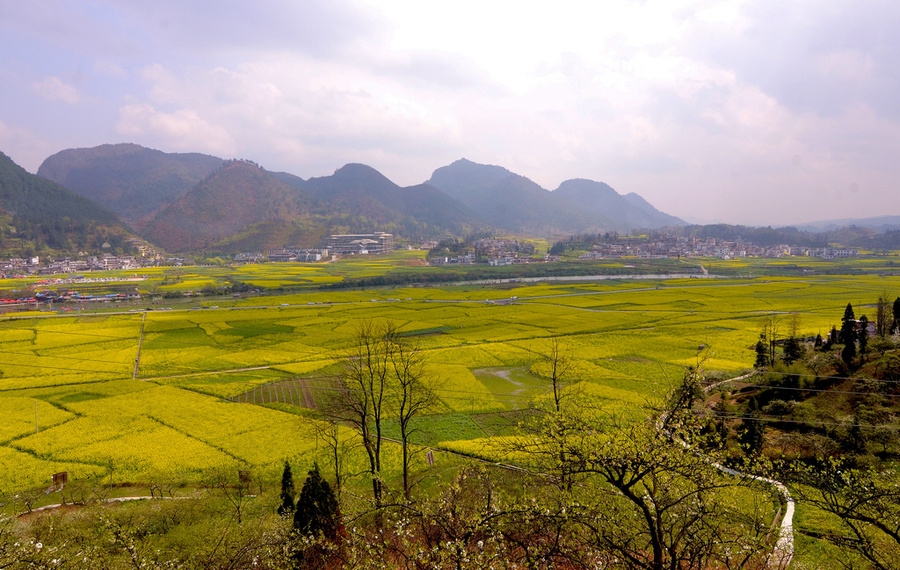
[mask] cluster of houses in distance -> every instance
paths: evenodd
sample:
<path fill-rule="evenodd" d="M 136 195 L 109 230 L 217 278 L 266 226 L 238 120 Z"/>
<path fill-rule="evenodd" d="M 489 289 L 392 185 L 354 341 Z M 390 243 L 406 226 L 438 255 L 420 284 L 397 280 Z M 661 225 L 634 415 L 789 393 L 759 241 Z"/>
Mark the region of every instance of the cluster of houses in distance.
<path fill-rule="evenodd" d="M 80 273 L 90 271 L 117 270 L 129 270 L 151 265 L 158 265 L 160 261 L 153 259 L 137 259 L 133 256 L 119 256 L 111 254 L 104 254 L 100 256 L 91 256 L 84 259 L 76 259 L 68 258 L 41 263 L 40 258 L 36 256 L 28 258 L 10 258 L 5 261 L 0 261 L 0 276 L 31 275 L 44 275 L 74 273 Z"/>
<path fill-rule="evenodd" d="M 579 259 L 590 260 L 628 258 L 661 259 L 688 257 L 730 259 L 749 257 L 778 258 L 788 256 L 808 256 L 829 259 L 853 257 L 859 255 L 855 249 L 834 247 L 814 248 L 791 246 L 785 244 L 767 247 L 754 245 L 748 242 L 728 241 L 720 239 L 676 236 L 661 234 L 651 239 L 618 239 L 591 245 L 590 250 L 580 255 Z M 506 265 L 544 261 L 556 261 L 560 259 L 560 255 L 536 255 L 532 244 L 514 239 L 487 238 L 474 241 L 454 255 L 429 255 L 430 264 L 463 264 L 486 263 L 490 265 Z M 434 244 L 433 251 L 440 249 Z"/>
<path fill-rule="evenodd" d="M 139 256 L 105 254 L 77 259 L 67 258 L 44 262 L 37 256 L 26 258 L 10 258 L 5 261 L 0 261 L 0 278 L 24 275 L 45 275 L 81 273 L 91 271 L 116 270 L 131 270 L 143 267 L 192 265 L 194 261 L 180 257 L 164 257 L 138 240 L 133 245 L 139 249 Z M 264 252 L 249 252 L 236 254 L 233 259 L 237 263 L 282 262 L 317 262 L 331 260 L 344 255 L 374 255 L 394 251 L 394 237 L 391 233 L 377 232 L 372 234 L 344 234 L 332 235 L 328 237 L 327 247 L 314 249 L 306 248 L 281 248 Z"/>
<path fill-rule="evenodd" d="M 394 250 L 394 238 L 393 234 L 382 232 L 378 232 L 371 234 L 343 234 L 329 235 L 326 248 L 283 248 L 261 252 L 251 252 L 241 253 L 234 256 L 234 261 L 239 262 L 316 262 L 336 259 L 343 255 L 376 255 L 390 252 Z"/>
<path fill-rule="evenodd" d="M 594 245 L 590 251 L 580 256 L 581 259 L 606 259 L 624 257 L 653 258 L 674 258 L 691 257 L 718 258 L 724 260 L 749 257 L 779 258 L 789 256 L 800 256 L 819 257 L 829 259 L 853 257 L 859 255 L 855 249 L 835 247 L 812 248 L 782 244 L 771 246 L 758 246 L 747 242 L 729 241 L 715 238 L 679 237 L 671 237 L 631 245 L 619 243 L 605 243 Z"/>
<path fill-rule="evenodd" d="M 814 256 L 828 259 L 853 257 L 859 254 L 854 249 L 834 247 L 812 248 L 784 245 L 766 247 L 754 245 L 750 243 L 709 238 L 670 236 L 664 234 L 652 240 L 621 240 L 593 245 L 580 259 L 653 258 L 712 257 L 723 259 L 754 257 Z M 107 270 L 128 270 L 151 266 L 170 265 L 191 265 L 191 259 L 174 257 L 164 258 L 153 250 L 141 251 L 140 257 L 108 254 L 77 259 L 66 258 L 42 263 L 38 257 L 24 258 L 12 258 L 0 262 L 0 276 L 68 274 Z M 282 248 L 260 252 L 237 253 L 232 260 L 238 263 L 282 262 L 318 262 L 332 260 L 344 255 L 376 255 L 393 251 L 395 246 L 394 237 L 391 233 L 378 232 L 370 234 L 341 234 L 329 236 L 325 248 Z M 493 265 L 557 261 L 561 256 L 536 253 L 533 243 L 513 238 L 484 238 L 468 243 L 466 249 L 454 255 L 428 255 L 430 264 L 464 264 L 485 263 Z M 434 251 L 438 246 L 438 242 L 424 242 L 419 248 Z"/>

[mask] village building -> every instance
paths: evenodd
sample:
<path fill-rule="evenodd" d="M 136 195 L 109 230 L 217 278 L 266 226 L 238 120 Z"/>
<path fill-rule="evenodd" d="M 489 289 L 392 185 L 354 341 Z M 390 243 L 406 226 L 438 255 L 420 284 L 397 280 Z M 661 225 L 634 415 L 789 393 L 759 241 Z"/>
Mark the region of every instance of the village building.
<path fill-rule="evenodd" d="M 328 249 L 337 254 L 378 254 L 391 252 L 394 248 L 394 238 L 393 234 L 381 232 L 377 232 L 373 234 L 346 234 L 330 235 L 328 239 Z"/>

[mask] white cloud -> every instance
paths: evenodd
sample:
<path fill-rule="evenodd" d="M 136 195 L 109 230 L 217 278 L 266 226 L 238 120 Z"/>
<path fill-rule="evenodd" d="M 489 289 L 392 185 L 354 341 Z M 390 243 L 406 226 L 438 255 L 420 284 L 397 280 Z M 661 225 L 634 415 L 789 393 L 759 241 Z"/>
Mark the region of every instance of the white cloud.
<path fill-rule="evenodd" d="M 34 91 L 43 98 L 50 100 L 59 100 L 71 104 L 75 104 L 81 102 L 81 96 L 78 90 L 74 87 L 65 83 L 59 77 L 48 77 L 32 85 Z"/>
<path fill-rule="evenodd" d="M 7 125 L 0 119 L 0 150 L 9 156 L 15 162 L 31 173 L 35 173 L 45 158 L 60 149 L 54 147 L 55 143 L 39 138 L 36 134 L 25 128 Z"/>
<path fill-rule="evenodd" d="M 196 110 L 181 109 L 168 113 L 156 109 L 149 104 L 137 103 L 126 105 L 120 109 L 120 120 L 116 127 L 118 133 L 132 138 L 145 144 L 167 149 L 183 151 L 197 151 L 223 155 L 227 158 L 233 156 L 236 144 L 224 128 L 212 125 L 200 116 Z"/>
<path fill-rule="evenodd" d="M 202 73 L 173 70 L 156 64 L 140 72 L 148 87 L 143 101 L 136 97 L 123 110 L 118 132 L 131 136 L 150 136 L 178 140 L 180 150 L 193 139 L 204 138 L 214 125 L 222 132 L 229 153 L 259 161 L 268 168 L 290 170 L 302 176 L 320 176 L 346 163 L 377 159 L 376 168 L 384 168 L 384 164 L 406 164 L 407 168 L 388 173 L 402 183 L 417 183 L 428 177 L 435 164 L 421 160 L 431 151 L 451 145 L 458 136 L 458 125 L 453 114 L 444 108 L 441 96 L 423 98 L 421 90 L 380 76 L 366 69 L 328 64 L 301 55 L 278 53 L 258 61 L 232 66 L 221 65 Z M 421 167 L 410 169 L 409 164 L 418 160 Z M 206 152 L 212 151 L 208 144 L 201 148 Z"/>

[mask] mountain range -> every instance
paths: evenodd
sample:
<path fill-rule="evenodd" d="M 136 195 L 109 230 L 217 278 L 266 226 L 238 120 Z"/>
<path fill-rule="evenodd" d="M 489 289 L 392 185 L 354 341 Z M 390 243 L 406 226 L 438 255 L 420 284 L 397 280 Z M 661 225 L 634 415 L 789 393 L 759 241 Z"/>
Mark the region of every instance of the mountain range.
<path fill-rule="evenodd" d="M 114 144 L 82 149 L 66 149 L 46 159 L 34 176 L 0 153 L 0 256 L 22 256 L 34 251 L 55 254 L 115 252 L 126 249 L 137 235 L 169 252 L 232 253 L 288 247 L 317 247 L 328 234 L 387 231 L 412 241 L 480 233 L 556 236 L 688 226 L 681 219 L 659 211 L 636 193 L 621 195 L 604 182 L 581 179 L 567 180 L 552 192 L 501 166 L 479 164 L 463 158 L 434 171 L 429 181 L 403 188 L 364 164 L 347 164 L 330 175 L 305 180 L 288 172 L 271 172 L 250 161 L 225 159 L 198 153 L 168 153 L 131 144 Z M 888 247 L 900 232 L 900 216 L 838 220 L 785 229 L 787 236 L 823 232 L 832 240 L 858 242 L 878 248 Z M 704 231 L 703 227 L 681 231 Z"/>
<path fill-rule="evenodd" d="M 551 193 L 526 177 L 513 173 L 502 167 L 478 164 L 465 159 L 461 159 L 448 166 L 436 169 L 427 183 L 447 193 L 480 214 L 482 219 L 494 226 L 537 235 L 556 235 L 605 230 L 626 231 L 637 228 L 653 229 L 668 226 L 687 225 L 684 221 L 657 210 L 637 194 L 621 195 L 605 183 L 582 179 L 567 180 Z"/>
<path fill-rule="evenodd" d="M 621 195 L 602 182 L 578 179 L 566 181 L 552 193 L 525 177 L 498 166 L 485 165 L 462 159 L 436 170 L 429 181 L 410 187 L 400 187 L 371 167 L 360 164 L 346 164 L 331 175 L 306 180 L 286 172 L 270 172 L 250 161 L 228 160 L 197 153 L 166 153 L 132 144 L 115 144 L 83 149 L 67 149 L 44 160 L 37 173 L 113 211 L 145 239 L 169 251 L 218 251 L 227 253 L 270 247 L 316 245 L 326 233 L 389 231 L 415 240 L 476 231 L 512 232 L 547 236 L 599 231 L 621 231 L 686 224 L 679 219 L 659 211 L 636 194 Z"/>

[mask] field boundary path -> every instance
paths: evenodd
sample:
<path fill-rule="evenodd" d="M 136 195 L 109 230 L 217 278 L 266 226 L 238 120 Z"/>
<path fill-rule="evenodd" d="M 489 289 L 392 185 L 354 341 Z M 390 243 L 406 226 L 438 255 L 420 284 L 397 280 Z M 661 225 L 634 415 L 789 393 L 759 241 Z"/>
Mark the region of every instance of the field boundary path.
<path fill-rule="evenodd" d="M 736 382 L 745 380 L 756 375 L 757 371 L 755 370 L 740 376 L 723 380 L 709 385 L 703 388 L 704 393 L 708 395 L 709 391 L 710 391 L 724 384 L 731 382 Z"/>
<path fill-rule="evenodd" d="M 746 474 L 714 462 L 711 464 L 723 472 L 737 477 L 753 479 L 773 486 L 784 498 L 786 502 L 786 509 L 780 525 L 779 537 L 773 550 L 764 568 L 776 570 L 782 570 L 788 568 L 792 560 L 794 549 L 793 527 L 792 523 L 795 509 L 795 504 L 786 485 L 776 480 L 764 477 Z"/>
<path fill-rule="evenodd" d="M 270 365 L 261 365 L 263 366 L 248 367 L 232 369 L 204 371 L 184 374 L 180 374 L 157 376 L 152 376 L 141 378 L 143 380 L 153 381 L 153 380 L 182 378 L 223 374 L 236 373 L 253 371 L 270 369 Z"/>
<path fill-rule="evenodd" d="M 180 500 L 189 499 L 192 497 L 167 497 L 163 496 L 159 497 L 147 496 L 130 496 L 126 497 L 118 497 L 103 499 L 99 499 L 93 502 L 104 503 L 115 503 L 131 501 L 146 500 Z M 85 503 L 74 502 L 70 503 L 57 503 L 35 508 L 19 514 L 18 516 L 23 516 L 27 515 L 69 506 L 86 506 Z"/>
<path fill-rule="evenodd" d="M 531 277 L 518 277 L 461 281 L 451 281 L 435 284 L 440 286 L 509 284 L 510 283 L 530 283 L 550 281 L 563 282 L 594 281 L 619 280 L 660 280 L 683 279 L 738 279 L 729 276 L 711 275 L 707 273 L 674 273 L 652 274 L 624 274 L 553 276 Z"/>

